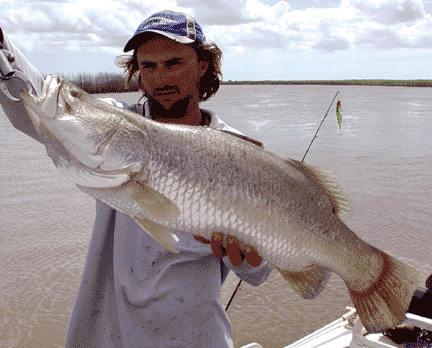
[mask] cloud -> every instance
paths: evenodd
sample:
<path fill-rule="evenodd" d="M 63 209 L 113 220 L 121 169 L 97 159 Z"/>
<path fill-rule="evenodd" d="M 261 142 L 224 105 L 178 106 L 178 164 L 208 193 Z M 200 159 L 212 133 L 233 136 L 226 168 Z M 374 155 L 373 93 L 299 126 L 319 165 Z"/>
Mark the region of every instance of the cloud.
<path fill-rule="evenodd" d="M 395 48 L 408 47 L 407 43 L 402 40 L 393 32 L 388 29 L 383 30 L 378 30 L 369 32 L 368 38 L 359 39 L 355 42 L 358 44 L 365 44 L 370 45 L 376 48 L 380 48 L 385 49 Z"/>
<path fill-rule="evenodd" d="M 268 1 L 260 0 L 247 0 L 247 10 L 250 17 L 256 18 L 261 15 L 262 21 L 258 23 L 243 23 L 235 26 L 231 26 L 229 30 L 223 29 L 216 31 L 210 26 L 210 32 L 217 33 L 215 41 L 224 43 L 227 48 L 232 47 L 234 51 L 274 49 L 296 51 L 313 50 L 323 52 L 345 51 L 356 47 L 361 48 L 366 46 L 378 49 L 386 49 L 407 47 L 412 48 L 428 48 L 432 34 L 432 21 L 431 16 L 425 13 L 420 0 L 376 0 L 372 1 L 358 0 L 343 0 L 339 7 L 327 8 L 310 8 L 303 10 L 293 10 L 293 1 L 273 1 L 271 6 Z"/>
<path fill-rule="evenodd" d="M 289 38 L 281 34 L 270 30 L 260 29 L 262 28 L 256 28 L 251 35 L 242 38 L 236 41 L 232 46 L 248 47 L 249 48 L 261 50 L 262 49 L 286 49 L 289 44 Z"/>
<path fill-rule="evenodd" d="M 2 15 L 0 19 L 0 25 L 11 38 L 19 39 L 21 46 L 29 50 L 36 49 L 41 50 L 62 49 L 75 49 L 89 47 L 97 48 L 110 47 L 120 47 L 124 45 L 136 29 L 139 24 L 154 11 L 155 4 L 143 5 L 143 1 L 129 1 L 125 4 L 115 0 L 99 1 L 76 0 L 72 2 L 66 1 L 29 1 L 19 6 L 13 1 L 8 1 L 2 10 Z M 33 40 L 28 40 L 31 33 L 36 34 L 31 36 Z M 161 4 L 168 1 L 160 0 Z"/>
<path fill-rule="evenodd" d="M 330 52 L 340 50 L 346 50 L 350 48 L 351 46 L 350 42 L 346 40 L 342 39 L 336 39 L 332 40 L 324 40 L 320 42 L 319 42 L 313 46 L 314 49 L 321 50 L 324 52 Z"/>
<path fill-rule="evenodd" d="M 423 3 L 421 0 L 387 0 L 375 1 L 353 0 L 351 2 L 353 6 L 366 14 L 370 20 L 383 24 L 392 25 L 414 21 L 422 18 L 426 15 Z"/>
<path fill-rule="evenodd" d="M 177 0 L 177 5 L 180 7 L 184 7 L 193 9 L 194 17 L 200 24 L 207 25 L 235 25 L 255 22 L 261 19 L 249 17 L 246 12 L 247 2 L 246 0 L 239 0 L 235 1 L 229 0 L 200 0 L 200 2 L 188 0 Z"/>
<path fill-rule="evenodd" d="M 258 0 L 247 0 L 247 10 L 250 15 L 255 18 L 263 18 L 267 22 L 271 22 L 271 21 L 275 22 L 280 20 L 284 15 L 290 11 L 291 7 L 289 3 L 285 1 L 280 1 L 276 2 L 273 6 L 264 3 Z"/>
<path fill-rule="evenodd" d="M 16 0 L 2 1 L 2 14 L 0 24 L 8 35 L 22 47 L 28 51 L 71 50 L 88 49 L 95 50 L 100 49 L 121 54 L 123 46 L 143 20 L 153 13 L 167 8 L 188 13 L 195 17 L 204 28 L 207 38 L 214 40 L 226 50 L 238 51 L 245 50 L 255 50 L 264 51 L 268 49 L 295 52 L 301 51 L 318 52 L 331 52 L 366 47 L 381 49 L 388 49 L 404 47 L 413 48 L 430 48 L 432 33 L 432 16 L 426 13 L 421 0 L 274 0 L 145 0 L 129 0 L 122 3 L 118 0 L 30 1 L 21 4 Z"/>
<path fill-rule="evenodd" d="M 57 3 L 73 3 L 76 1 L 74 0 L 27 0 L 26 3 L 36 3 L 41 4 L 46 3 L 50 4 Z"/>
<path fill-rule="evenodd" d="M 341 2 L 341 0 L 290 0 L 289 3 L 292 9 L 299 10 L 303 11 L 304 10 L 311 8 L 322 8 L 320 9 L 329 8 L 336 8 L 340 6 Z"/>
<path fill-rule="evenodd" d="M 414 42 L 405 40 L 399 36 L 395 33 L 387 29 L 383 30 L 372 31 L 369 38 L 360 39 L 355 43 L 369 45 L 375 48 L 384 49 L 407 48 L 417 49 L 420 48 L 432 48 L 432 35 L 424 36 Z"/>
<path fill-rule="evenodd" d="M 432 19 L 430 15 L 425 15 L 424 17 L 414 22 L 406 23 L 401 23 L 397 25 L 380 25 L 369 23 L 363 30 L 359 30 L 353 44 L 359 46 L 363 46 L 364 45 L 378 49 L 390 49 L 407 48 L 414 49 L 431 48 L 430 39 L 432 36 Z"/>
<path fill-rule="evenodd" d="M 423 37 L 417 44 L 416 42 L 416 45 L 412 47 L 414 48 L 424 48 L 431 49 L 432 47 L 432 35 L 431 35 Z"/>

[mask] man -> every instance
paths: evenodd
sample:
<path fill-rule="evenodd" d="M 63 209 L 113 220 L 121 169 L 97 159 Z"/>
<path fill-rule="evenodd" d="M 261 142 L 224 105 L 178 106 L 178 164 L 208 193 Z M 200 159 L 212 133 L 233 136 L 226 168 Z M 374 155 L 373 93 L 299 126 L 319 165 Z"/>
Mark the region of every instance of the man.
<path fill-rule="evenodd" d="M 272 269 L 260 257 L 252 246 L 246 245 L 240 248 L 238 239 L 229 236 L 224 243 L 221 233 L 214 232 L 210 241 L 178 231 L 180 254 L 175 254 L 167 250 L 151 238 L 129 217 L 97 201 L 96 210 L 96 219 L 85 268 L 67 337 L 66 347 L 232 347 L 231 328 L 220 298 L 221 286 L 230 269 L 249 283 L 259 286 L 269 275 Z M 199 102 L 208 98 L 216 92 L 219 86 L 220 64 L 221 53 L 215 44 L 206 40 L 198 23 L 188 15 L 164 10 L 153 15 L 143 22 L 125 46 L 124 52 L 133 51 L 133 56 L 118 58 L 117 63 L 127 69 L 129 75 L 128 82 L 137 75 L 140 88 L 146 98 L 144 104 L 129 105 L 107 98 L 106 102 L 137 112 L 144 116 L 160 122 L 198 126 L 208 126 L 220 129 L 235 131 L 210 112 L 199 108 Z M 8 40 L 4 38 L 4 47 L 17 53 L 16 68 L 30 75 L 35 92 L 39 92 L 42 81 L 24 58 Z M 15 113 L 5 102 L 3 108 L 15 127 L 41 141 L 33 128 L 20 126 L 26 123 L 28 115 Z"/>

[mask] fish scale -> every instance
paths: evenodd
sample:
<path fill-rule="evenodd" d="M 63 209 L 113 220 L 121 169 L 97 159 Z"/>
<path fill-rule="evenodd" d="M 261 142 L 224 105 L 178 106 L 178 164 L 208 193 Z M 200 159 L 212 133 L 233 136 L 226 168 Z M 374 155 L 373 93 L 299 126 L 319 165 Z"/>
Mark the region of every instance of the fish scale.
<path fill-rule="evenodd" d="M 412 296 L 419 283 L 419 277 L 414 269 L 360 239 L 341 219 L 349 209 L 349 201 L 343 192 L 343 185 L 331 172 L 290 159 L 284 159 L 241 137 L 210 128 L 156 123 L 132 112 L 114 107 L 94 98 L 73 85 L 56 76 L 48 76 L 43 87 L 43 94 L 40 98 L 23 91 L 23 101 L 29 115 L 45 144 L 48 154 L 60 171 L 86 193 L 133 218 L 142 229 L 170 251 L 178 253 L 176 230 L 195 234 L 210 239 L 212 231 L 236 236 L 243 243 L 247 243 L 254 247 L 263 258 L 278 270 L 290 286 L 304 298 L 313 299 L 323 290 L 333 272 L 343 278 L 363 325 L 370 332 L 378 332 L 396 325 L 403 321 Z"/>
<path fill-rule="evenodd" d="M 262 224 L 261 221 L 282 221 L 276 217 L 283 214 L 272 212 L 277 209 L 271 209 L 269 198 L 250 189 L 248 194 L 243 194 L 245 190 L 241 189 L 247 179 L 247 173 L 251 172 L 251 167 L 248 157 L 244 158 L 247 153 L 244 148 L 254 146 L 247 143 L 242 144 L 240 139 L 239 141 L 242 146 L 233 146 L 231 142 L 225 145 L 221 150 L 222 157 L 228 157 L 231 163 L 234 156 L 237 161 L 246 162 L 246 169 L 243 175 L 239 175 L 237 170 L 239 166 L 231 166 L 231 171 L 224 171 L 224 180 L 231 182 L 232 186 L 237 187 L 237 191 L 223 192 L 220 188 L 224 187 L 217 177 L 211 174 L 220 163 L 225 163 L 224 159 L 218 158 L 213 150 L 212 143 L 213 137 L 207 136 L 204 143 L 211 144 L 205 148 L 212 154 L 205 154 L 205 150 L 201 150 L 199 155 L 193 151 L 185 152 L 182 156 L 190 156 L 173 167 L 163 164 L 155 165 L 159 173 L 173 170 L 180 176 L 177 180 L 181 182 L 189 180 L 189 188 L 184 195 L 177 197 L 175 191 L 168 185 L 173 182 L 170 176 L 158 178 L 159 186 L 150 179 L 147 185 L 162 193 L 178 206 L 184 206 L 183 212 L 187 213 L 196 212 L 197 216 L 188 215 L 183 217 L 184 221 L 170 224 L 168 227 L 199 235 L 210 240 L 211 231 L 219 231 L 236 237 L 245 243 L 254 245 L 263 257 L 274 265 L 283 269 L 292 264 L 303 265 L 309 260 L 302 260 L 308 253 L 297 254 L 282 247 L 295 243 L 295 234 L 285 233 L 293 222 L 281 223 L 277 227 L 275 223 Z M 151 140 L 161 146 L 153 150 L 159 155 L 151 156 L 157 160 L 163 162 L 163 153 L 170 154 L 171 147 L 175 149 L 186 147 L 178 137 L 176 142 L 167 144 L 159 139 Z M 212 155 L 211 160 L 198 175 L 191 177 L 189 173 L 193 172 L 186 164 L 197 162 Z M 216 215 L 220 214 L 223 219 L 218 223 L 210 224 L 211 218 L 207 212 L 216 204 Z M 255 218 L 247 208 L 250 206 L 263 208 Z M 247 227 L 239 228 L 240 216 L 248 217 Z M 254 181 L 263 180 L 261 176 L 255 175 Z M 237 214 L 232 214 L 233 207 L 235 207 Z M 262 183 L 258 182 L 255 186 L 262 187 Z M 173 139 L 164 135 L 163 139 Z M 268 236 L 268 238 L 258 238 L 258 236 Z M 197 159 L 190 159 L 194 156 L 200 157 Z M 305 180 L 302 176 L 298 175 L 301 180 Z M 235 151 L 242 154 L 236 156 Z M 287 174 L 281 172 L 277 175 Z M 208 183 L 207 187 L 202 183 Z M 197 204 L 196 209 L 192 207 Z M 191 141 L 186 139 L 186 143 Z M 214 205 L 209 202 L 214 201 Z M 243 157 L 240 161 L 239 157 Z M 272 201 L 276 201 L 275 197 Z"/>

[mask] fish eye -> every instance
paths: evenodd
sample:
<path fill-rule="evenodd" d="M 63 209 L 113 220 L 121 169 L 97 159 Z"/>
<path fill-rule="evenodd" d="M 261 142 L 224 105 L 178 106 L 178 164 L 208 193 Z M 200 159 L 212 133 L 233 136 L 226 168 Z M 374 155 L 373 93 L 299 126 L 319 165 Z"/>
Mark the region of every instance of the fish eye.
<path fill-rule="evenodd" d="M 70 93 L 71 96 L 76 98 L 80 96 L 78 95 L 80 95 L 78 91 L 74 90 L 73 89 Z"/>

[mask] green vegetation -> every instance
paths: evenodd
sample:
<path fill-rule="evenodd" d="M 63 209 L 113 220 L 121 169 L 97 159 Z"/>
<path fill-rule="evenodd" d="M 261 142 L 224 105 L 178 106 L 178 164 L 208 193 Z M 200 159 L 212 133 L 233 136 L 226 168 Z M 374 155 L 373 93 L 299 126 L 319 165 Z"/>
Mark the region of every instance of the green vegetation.
<path fill-rule="evenodd" d="M 378 79 L 351 79 L 347 80 L 296 80 L 292 81 L 274 80 L 252 81 L 234 81 L 230 80 L 222 83 L 222 84 L 233 85 L 354 85 L 377 86 L 388 86 L 411 87 L 432 87 L 432 80 L 427 79 L 407 80 L 400 80 Z"/>
<path fill-rule="evenodd" d="M 126 80 L 124 76 L 120 74 L 99 73 L 95 75 L 87 74 L 69 75 L 57 74 L 66 80 L 72 82 L 80 88 L 89 93 L 114 93 L 133 92 L 138 91 L 138 84 L 132 81 L 128 90 L 125 85 Z M 45 74 L 44 78 L 47 76 Z"/>
<path fill-rule="evenodd" d="M 352 85 L 375 86 L 387 86 L 410 87 L 432 87 L 432 80 L 427 79 L 407 80 L 372 79 L 352 79 L 348 80 L 303 80 L 285 81 L 281 80 L 245 81 L 222 81 L 221 85 Z M 138 84 L 135 82 L 131 83 L 130 89 L 126 89 L 125 84 L 125 77 L 120 74 L 99 73 L 95 75 L 87 74 L 81 74 L 69 76 L 58 74 L 89 93 L 117 93 L 138 91 Z"/>

